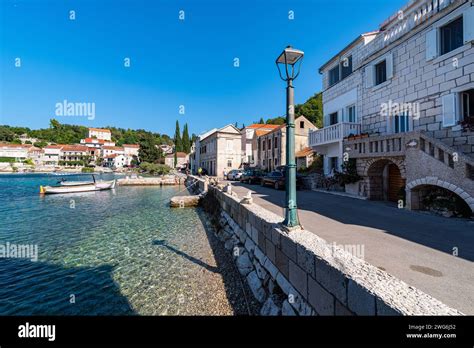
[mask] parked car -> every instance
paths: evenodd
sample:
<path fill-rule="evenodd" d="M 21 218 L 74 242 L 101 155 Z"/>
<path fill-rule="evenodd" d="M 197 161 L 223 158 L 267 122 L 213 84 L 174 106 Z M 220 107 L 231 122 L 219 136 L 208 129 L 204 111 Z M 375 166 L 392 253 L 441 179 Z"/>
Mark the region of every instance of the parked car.
<path fill-rule="evenodd" d="M 242 170 L 234 169 L 235 170 L 231 170 L 227 175 L 227 179 L 230 180 L 240 180 L 241 176 L 242 176 L 243 172 Z"/>
<path fill-rule="evenodd" d="M 261 170 L 257 169 L 250 169 L 246 171 L 245 171 L 242 176 L 240 180 L 241 182 L 251 184 L 256 183 L 260 183 L 265 174 L 266 173 Z"/>
<path fill-rule="evenodd" d="M 276 170 L 263 177 L 261 181 L 261 186 L 268 186 L 266 185 L 273 186 L 276 190 L 285 188 L 285 173 L 284 171 Z M 303 187 L 301 178 L 298 174 L 296 177 L 296 188 L 299 189 Z"/>

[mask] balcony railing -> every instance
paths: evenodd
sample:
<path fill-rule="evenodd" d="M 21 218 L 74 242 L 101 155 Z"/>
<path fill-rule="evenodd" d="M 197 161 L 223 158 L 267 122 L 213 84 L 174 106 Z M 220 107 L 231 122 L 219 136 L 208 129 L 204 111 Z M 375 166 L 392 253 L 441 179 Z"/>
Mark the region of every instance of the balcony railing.
<path fill-rule="evenodd" d="M 309 136 L 309 146 L 317 146 L 340 141 L 344 138 L 352 134 L 356 135 L 360 133 L 360 123 L 345 122 L 341 122 L 334 125 L 328 126 L 318 130 L 314 131 L 310 131 Z"/>

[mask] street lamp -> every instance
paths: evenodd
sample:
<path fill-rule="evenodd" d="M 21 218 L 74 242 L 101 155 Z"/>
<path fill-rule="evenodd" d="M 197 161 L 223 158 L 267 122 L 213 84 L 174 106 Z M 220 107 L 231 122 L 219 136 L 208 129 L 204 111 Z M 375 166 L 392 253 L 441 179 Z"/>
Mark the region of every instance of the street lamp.
<path fill-rule="evenodd" d="M 286 205 L 285 218 L 283 225 L 289 229 L 296 228 L 300 226 L 297 213 L 296 194 L 296 174 L 295 151 L 295 126 L 294 103 L 294 92 L 293 81 L 299 74 L 304 52 L 287 46 L 277 59 L 276 63 L 281 79 L 287 82 L 287 106 L 286 125 L 287 129 L 286 146 L 286 175 L 285 179 L 286 199 Z M 281 67 L 283 64 L 285 68 L 285 78 L 282 74 Z"/>

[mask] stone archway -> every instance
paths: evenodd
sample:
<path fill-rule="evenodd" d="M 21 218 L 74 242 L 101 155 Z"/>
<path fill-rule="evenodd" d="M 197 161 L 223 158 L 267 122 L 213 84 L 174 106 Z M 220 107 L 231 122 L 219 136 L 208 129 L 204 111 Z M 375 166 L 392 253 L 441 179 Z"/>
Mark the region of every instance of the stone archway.
<path fill-rule="evenodd" d="M 409 209 L 416 210 L 420 209 L 421 205 L 422 194 L 420 189 L 426 187 L 433 186 L 443 188 L 447 190 L 452 192 L 458 196 L 470 207 L 472 212 L 474 213 L 474 198 L 467 192 L 458 186 L 437 178 L 438 177 L 426 177 L 414 180 L 407 184 L 406 188 L 407 194 L 407 205 Z"/>
<path fill-rule="evenodd" d="M 404 166 L 401 166 L 402 162 L 387 158 L 368 160 L 364 173 L 368 181 L 368 198 L 372 200 L 384 200 L 397 202 L 400 198 L 400 194 L 403 194 L 405 189 L 405 173 Z"/>

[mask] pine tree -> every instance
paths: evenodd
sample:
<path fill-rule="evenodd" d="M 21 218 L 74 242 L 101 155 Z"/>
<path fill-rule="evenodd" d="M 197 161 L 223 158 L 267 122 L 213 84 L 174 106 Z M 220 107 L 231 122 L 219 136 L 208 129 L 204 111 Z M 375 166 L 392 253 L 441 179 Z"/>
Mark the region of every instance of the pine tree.
<path fill-rule="evenodd" d="M 191 145 L 188 131 L 188 127 L 187 123 L 186 123 L 183 128 L 182 143 L 182 148 L 183 152 L 188 153 L 190 152 Z"/>
<path fill-rule="evenodd" d="M 182 141 L 180 133 L 180 129 L 179 122 L 177 119 L 176 123 L 176 127 L 175 134 L 173 139 L 175 147 L 175 152 L 181 152 L 182 150 Z"/>
<path fill-rule="evenodd" d="M 263 118 L 261 117 L 259 121 L 259 124 L 265 124 L 265 122 Z"/>

